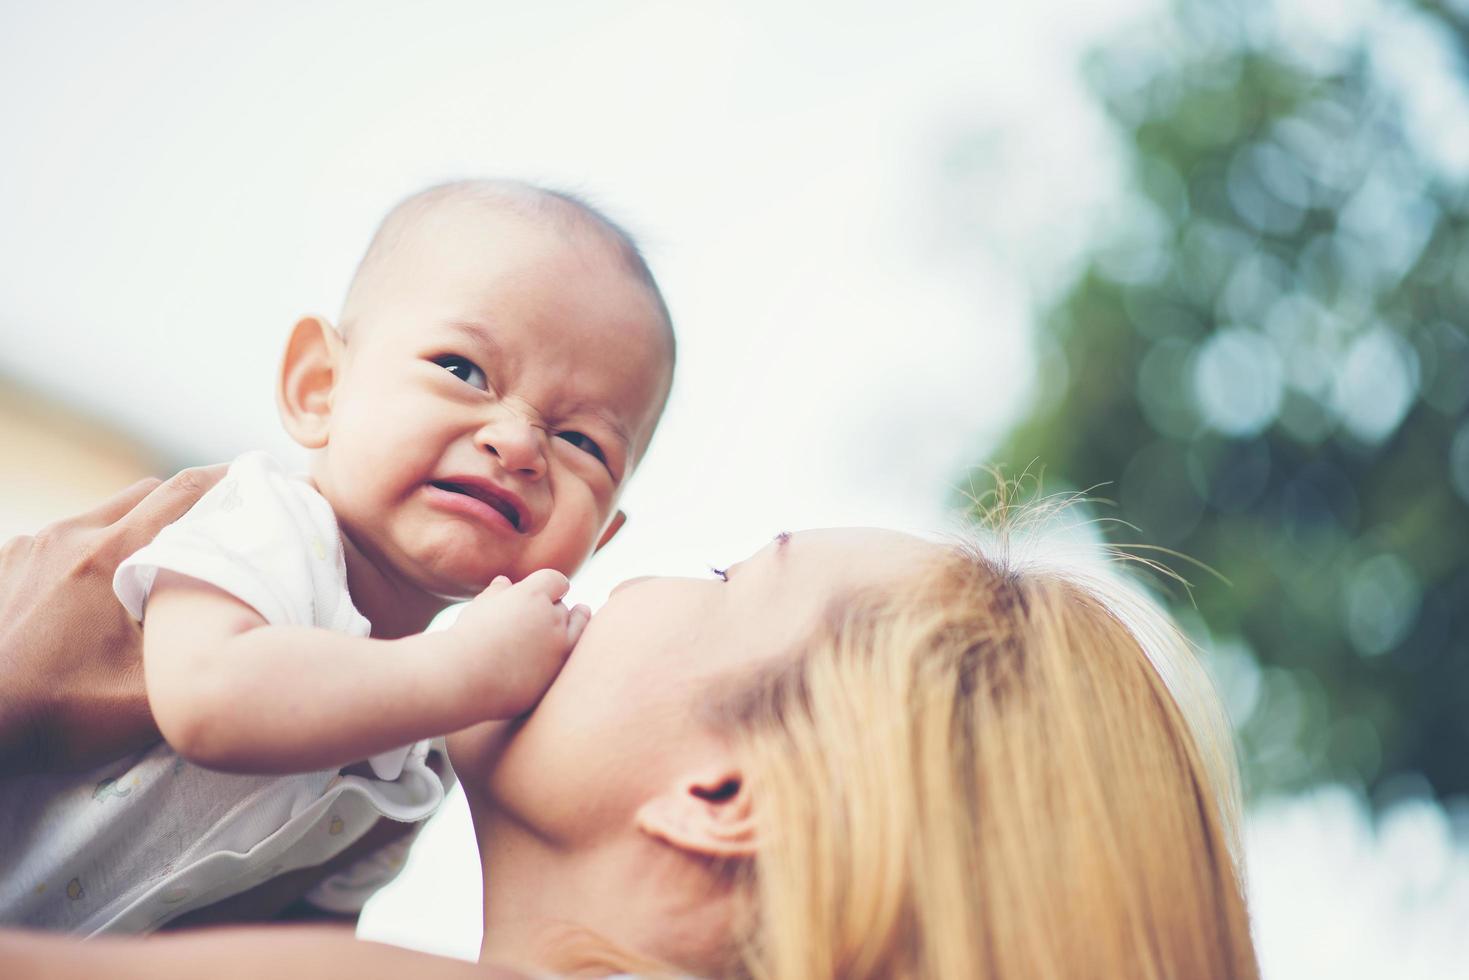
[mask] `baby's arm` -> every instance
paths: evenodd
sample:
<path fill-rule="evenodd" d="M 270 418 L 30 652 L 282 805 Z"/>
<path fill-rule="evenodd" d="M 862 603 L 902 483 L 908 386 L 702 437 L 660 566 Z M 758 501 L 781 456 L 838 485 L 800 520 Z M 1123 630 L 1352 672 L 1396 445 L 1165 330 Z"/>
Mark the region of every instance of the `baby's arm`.
<path fill-rule="evenodd" d="M 178 753 L 209 768 L 241 772 L 295 772 L 337 767 L 419 739 L 457 730 L 482 721 L 515 717 L 533 706 L 557 672 L 590 615 L 583 606 L 569 611 L 560 603 L 568 582 L 559 572 L 542 569 L 515 585 L 500 577 L 469 605 L 475 614 L 447 630 L 391 640 L 356 637 L 316 628 L 270 625 L 249 606 L 216 587 L 176 573 L 161 571 L 147 602 L 143 645 L 147 692 L 160 731 Z"/>

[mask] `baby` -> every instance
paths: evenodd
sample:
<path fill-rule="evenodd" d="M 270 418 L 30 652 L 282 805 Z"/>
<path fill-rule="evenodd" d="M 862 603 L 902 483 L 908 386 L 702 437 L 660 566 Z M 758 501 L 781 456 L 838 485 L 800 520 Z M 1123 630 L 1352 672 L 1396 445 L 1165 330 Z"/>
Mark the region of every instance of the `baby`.
<path fill-rule="evenodd" d="M 292 477 L 265 454 L 246 454 L 192 511 L 119 568 L 114 588 L 142 625 L 149 704 L 167 744 L 85 775 L 14 780 L 0 796 L 0 922 L 79 931 L 144 931 L 294 869 L 325 866 L 382 820 L 420 822 L 441 802 L 445 788 L 426 758 L 429 737 L 528 711 L 552 681 L 590 613 L 562 605 L 568 576 L 622 527 L 618 496 L 647 448 L 671 386 L 674 344 L 668 312 L 632 240 L 604 216 L 570 196 L 513 183 L 481 181 L 439 186 L 407 199 L 385 218 L 352 282 L 338 328 L 315 316 L 296 323 L 287 345 L 276 395 L 285 429 L 312 454 L 309 480 Z M 319 884 L 307 897 L 322 909 L 350 913 L 396 872 L 402 850 L 386 849 Z M 470 599 L 448 630 L 422 632 L 446 604 Z"/>

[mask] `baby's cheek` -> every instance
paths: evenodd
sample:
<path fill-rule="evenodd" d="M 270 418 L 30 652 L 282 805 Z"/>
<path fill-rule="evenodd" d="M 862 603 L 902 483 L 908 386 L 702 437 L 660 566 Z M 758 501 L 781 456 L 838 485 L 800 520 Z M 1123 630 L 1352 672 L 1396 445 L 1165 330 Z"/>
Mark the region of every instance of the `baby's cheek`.
<path fill-rule="evenodd" d="M 528 552 L 523 563 L 524 567 L 521 571 L 520 578 L 538 569 L 548 568 L 557 570 L 570 578 L 578 571 L 585 558 L 585 554 L 569 547 L 547 547 Z"/>
<path fill-rule="evenodd" d="M 600 529 L 596 512 L 583 506 L 574 513 L 561 512 L 544 530 L 528 555 L 535 563 L 532 568 L 553 568 L 570 577 L 580 568 L 595 546 Z"/>

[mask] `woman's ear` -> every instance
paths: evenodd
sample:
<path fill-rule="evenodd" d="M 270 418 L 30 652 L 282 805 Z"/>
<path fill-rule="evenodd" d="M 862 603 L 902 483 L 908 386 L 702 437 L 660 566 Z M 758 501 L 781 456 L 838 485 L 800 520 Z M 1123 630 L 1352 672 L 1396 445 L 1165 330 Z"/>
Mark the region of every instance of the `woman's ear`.
<path fill-rule="evenodd" d="M 339 375 L 343 344 L 336 330 L 322 317 L 308 316 L 298 321 L 293 328 L 285 350 L 277 392 L 278 406 L 284 427 L 297 443 L 308 449 L 322 449 L 328 442 L 333 391 Z"/>
<path fill-rule="evenodd" d="M 758 844 L 754 810 L 750 791 L 741 771 L 725 767 L 691 775 L 643 804 L 634 818 L 638 829 L 649 836 L 695 856 L 711 858 L 746 858 L 754 856 Z"/>

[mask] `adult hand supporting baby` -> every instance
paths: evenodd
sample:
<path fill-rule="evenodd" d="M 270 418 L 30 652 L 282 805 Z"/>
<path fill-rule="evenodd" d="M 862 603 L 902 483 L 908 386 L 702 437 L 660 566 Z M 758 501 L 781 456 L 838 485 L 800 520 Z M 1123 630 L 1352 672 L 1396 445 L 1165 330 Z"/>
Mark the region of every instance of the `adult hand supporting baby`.
<path fill-rule="evenodd" d="M 117 564 L 190 508 L 226 472 L 223 465 L 182 471 L 167 481 L 145 480 L 112 497 L 93 510 L 46 527 L 33 536 L 15 538 L 0 546 L 0 776 L 83 768 L 116 758 L 159 737 L 147 703 L 142 673 L 140 629 L 115 598 L 111 583 Z"/>

